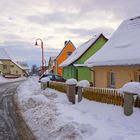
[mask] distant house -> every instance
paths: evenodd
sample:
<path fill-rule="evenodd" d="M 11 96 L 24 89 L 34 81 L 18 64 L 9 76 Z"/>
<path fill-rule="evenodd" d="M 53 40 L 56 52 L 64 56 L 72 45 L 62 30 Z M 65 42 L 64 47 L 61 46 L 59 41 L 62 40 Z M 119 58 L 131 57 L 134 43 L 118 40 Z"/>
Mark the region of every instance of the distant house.
<path fill-rule="evenodd" d="M 85 63 L 87 65 L 92 68 L 94 77 L 95 77 L 95 86 L 98 87 L 107 87 L 118 88 L 122 87 L 125 83 L 132 81 L 136 81 L 140 82 L 140 17 L 130 19 L 126 20 L 122 23 L 104 46 L 103 48 L 99 50 L 96 54 L 89 58 Z"/>
<path fill-rule="evenodd" d="M 60 66 L 63 67 L 63 77 L 67 79 L 72 78 L 74 78 L 78 80 L 87 80 L 91 82 L 93 81 L 91 74 L 91 70 L 87 67 L 84 66 L 84 62 L 91 56 L 97 52 L 106 42 L 107 40 L 103 34 L 101 34 L 94 36 L 94 37 L 83 44 L 76 49 L 69 58 L 64 61 Z"/>
<path fill-rule="evenodd" d="M 3 64 L 1 60 L 0 62 L 0 74 L 4 73 L 3 72 Z"/>
<path fill-rule="evenodd" d="M 2 73 L 6 78 L 6 76 L 9 77 L 16 77 L 27 76 L 27 74 L 25 70 L 10 58 L 6 51 L 2 48 L 0 48 L 0 61 L 2 64 L 1 68 L 2 66 Z"/>
<path fill-rule="evenodd" d="M 55 59 L 54 62 L 55 60 L 54 65 L 54 66 L 53 70 L 54 74 L 61 75 L 62 77 L 62 72 L 63 68 L 59 66 L 59 65 L 69 57 L 76 48 L 75 47 L 71 41 L 69 40 L 70 41 L 65 41 L 64 46 L 64 47 L 59 54 Z"/>
<path fill-rule="evenodd" d="M 48 65 L 48 69 L 49 73 L 54 73 L 53 69 L 54 71 L 54 67 L 56 56 L 51 56 L 49 59 Z"/>
<path fill-rule="evenodd" d="M 30 68 L 29 67 L 27 63 L 22 61 L 17 61 L 16 63 L 21 66 L 23 70 L 25 70 L 28 75 L 29 75 Z"/>

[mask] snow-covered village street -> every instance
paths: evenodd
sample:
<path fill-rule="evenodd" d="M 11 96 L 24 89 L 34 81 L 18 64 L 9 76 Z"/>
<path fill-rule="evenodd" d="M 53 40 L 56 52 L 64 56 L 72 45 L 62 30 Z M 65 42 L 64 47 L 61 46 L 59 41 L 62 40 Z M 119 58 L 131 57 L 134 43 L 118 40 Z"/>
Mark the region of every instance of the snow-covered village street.
<path fill-rule="evenodd" d="M 138 140 L 140 137 L 140 110 L 135 108 L 133 115 L 129 116 L 125 116 L 123 113 L 123 108 L 118 106 L 103 104 L 105 103 L 99 103 L 91 101 L 84 99 L 81 102 L 74 105 L 69 102 L 67 98 L 66 94 L 57 91 L 52 89 L 47 88 L 46 90 L 41 90 L 40 85 L 38 82 L 38 77 L 30 78 L 19 86 L 17 90 L 18 94 L 17 95 L 17 101 L 21 110 L 23 116 L 33 133 L 38 140 Z"/>
<path fill-rule="evenodd" d="M 1 10 L 0 15 L 0 94 L 0 140 L 140 140 L 140 7 L 140 0 L 68 0 L 1 0 L 0 5 Z"/>

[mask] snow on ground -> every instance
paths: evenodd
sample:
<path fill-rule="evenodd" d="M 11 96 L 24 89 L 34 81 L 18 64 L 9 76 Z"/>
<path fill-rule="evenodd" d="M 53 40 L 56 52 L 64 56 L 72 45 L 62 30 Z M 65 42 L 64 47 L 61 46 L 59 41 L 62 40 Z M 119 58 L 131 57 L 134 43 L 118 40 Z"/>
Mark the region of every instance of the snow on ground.
<path fill-rule="evenodd" d="M 12 79 L 8 79 L 4 78 L 1 74 L 0 76 L 0 84 L 6 83 L 19 81 L 27 79 L 25 78 L 27 77 L 23 77 Z"/>
<path fill-rule="evenodd" d="M 135 108 L 133 114 L 129 117 L 124 115 L 122 107 L 98 103 L 84 99 L 81 102 L 74 105 L 68 102 L 67 98 L 65 94 L 51 89 L 41 90 L 40 88 L 40 84 L 38 83 L 36 78 L 31 78 L 20 85 L 18 89 L 18 101 L 23 115 L 27 123 L 30 127 L 38 139 L 39 140 L 136 140 L 140 139 L 140 109 Z"/>

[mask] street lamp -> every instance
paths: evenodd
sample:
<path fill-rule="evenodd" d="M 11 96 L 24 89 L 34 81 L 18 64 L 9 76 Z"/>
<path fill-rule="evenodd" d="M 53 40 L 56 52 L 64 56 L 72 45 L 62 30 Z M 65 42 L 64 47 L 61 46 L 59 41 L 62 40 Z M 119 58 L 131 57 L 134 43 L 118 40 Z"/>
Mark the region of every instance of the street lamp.
<path fill-rule="evenodd" d="M 38 40 L 37 38 L 35 44 L 37 47 L 38 43 L 36 42 L 40 41 L 41 43 L 42 55 L 42 70 L 43 74 L 45 70 L 44 61 L 44 56 L 43 43 L 42 39 L 38 38 Z"/>

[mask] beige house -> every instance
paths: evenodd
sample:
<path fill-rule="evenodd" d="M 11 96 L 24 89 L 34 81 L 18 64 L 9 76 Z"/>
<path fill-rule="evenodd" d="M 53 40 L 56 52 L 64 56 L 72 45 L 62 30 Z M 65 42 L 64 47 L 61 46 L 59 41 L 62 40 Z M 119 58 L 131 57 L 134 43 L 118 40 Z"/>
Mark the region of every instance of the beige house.
<path fill-rule="evenodd" d="M 28 76 L 27 72 L 17 63 L 12 61 L 10 61 L 10 74 L 13 75 L 20 77 L 24 76 Z"/>
<path fill-rule="evenodd" d="M 133 81 L 136 81 L 140 82 L 140 27 L 139 29 L 140 21 L 140 17 L 136 17 L 131 19 L 126 20 L 122 23 L 104 46 L 104 47 L 99 50 L 96 54 L 88 59 L 85 63 L 88 67 L 91 67 L 93 73 L 94 81 L 94 85 L 97 87 L 102 87 L 121 88 L 125 83 Z"/>
<path fill-rule="evenodd" d="M 1 60 L 0 62 L 0 74 L 4 73 L 3 72 L 3 64 Z"/>
<path fill-rule="evenodd" d="M 6 77 L 16 77 L 27 76 L 27 74 L 25 70 L 18 64 L 11 60 L 11 59 L 8 55 L 6 51 L 2 48 L 0 48 L 0 62 L 3 64 L 0 64 L 0 69 L 2 74 Z"/>

